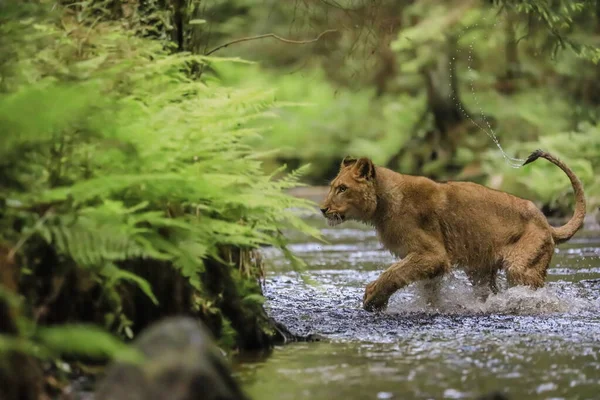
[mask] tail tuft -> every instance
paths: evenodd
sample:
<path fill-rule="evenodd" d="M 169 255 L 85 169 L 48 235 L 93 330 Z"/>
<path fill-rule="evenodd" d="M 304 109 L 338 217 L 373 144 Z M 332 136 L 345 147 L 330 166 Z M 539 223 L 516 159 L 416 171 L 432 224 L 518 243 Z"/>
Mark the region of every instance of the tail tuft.
<path fill-rule="evenodd" d="M 536 160 L 544 154 L 545 153 L 541 150 L 539 149 L 537 150 L 536 150 L 532 153 L 531 154 L 523 164 L 523 166 L 535 161 Z"/>

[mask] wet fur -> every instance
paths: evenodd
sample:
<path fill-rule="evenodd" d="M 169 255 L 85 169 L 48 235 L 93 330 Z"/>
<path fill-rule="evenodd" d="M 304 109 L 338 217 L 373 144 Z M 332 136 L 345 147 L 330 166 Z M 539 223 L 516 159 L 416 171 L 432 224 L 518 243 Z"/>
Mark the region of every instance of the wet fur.
<path fill-rule="evenodd" d="M 396 291 L 416 281 L 424 281 L 431 301 L 435 300 L 439 286 L 439 279 L 456 265 L 464 269 L 475 289 L 484 297 L 495 291 L 497 270 L 505 269 L 510 286 L 525 285 L 535 288 L 543 287 L 548 267 L 556 245 L 569 239 L 581 228 L 585 214 L 585 200 L 581 182 L 565 164 L 551 155 L 538 150 L 529 157 L 525 165 L 543 157 L 561 168 L 568 176 L 575 191 L 576 203 L 574 215 L 566 225 L 557 228 L 550 226 L 544 215 L 531 201 L 469 182 L 455 182 L 439 183 L 424 177 L 399 174 L 389 169 L 376 166 L 367 158 L 354 159 L 346 158 L 342 163 L 338 175 L 331 183 L 329 192 L 320 209 L 332 227 L 347 220 L 355 220 L 374 226 L 382 245 L 402 260 L 393 264 L 374 281 L 367 285 L 363 301 L 366 310 L 380 310 L 386 307 L 390 296 Z"/>

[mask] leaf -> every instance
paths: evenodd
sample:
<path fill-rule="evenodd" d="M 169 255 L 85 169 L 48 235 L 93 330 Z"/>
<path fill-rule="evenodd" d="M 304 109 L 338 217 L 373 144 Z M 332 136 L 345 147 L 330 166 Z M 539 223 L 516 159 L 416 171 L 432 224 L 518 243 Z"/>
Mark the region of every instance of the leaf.
<path fill-rule="evenodd" d="M 7 303 L 9 307 L 13 307 L 16 308 L 21 306 L 23 302 L 23 298 L 20 295 L 16 294 L 12 291 L 7 289 L 4 284 L 0 283 L 0 301 L 3 301 Z"/>
<path fill-rule="evenodd" d="M 48 351 L 35 342 L 26 338 L 3 334 L 0 334 L 0 357 L 6 356 L 6 353 L 13 352 L 17 352 L 43 359 L 47 359 L 51 357 L 52 353 Z"/>
<path fill-rule="evenodd" d="M 80 356 L 104 358 L 108 358 L 130 363 L 139 363 L 143 361 L 143 355 L 137 350 L 125 344 L 116 337 L 97 327 L 92 325 L 76 324 L 65 324 L 60 326 L 39 328 L 37 335 L 38 341 L 45 347 L 56 354 L 63 355 Z"/>
<path fill-rule="evenodd" d="M 265 302 L 265 298 L 261 295 L 257 294 L 252 294 L 245 296 L 242 300 L 245 304 L 252 305 L 261 305 Z"/>
<path fill-rule="evenodd" d="M 107 278 L 111 285 L 115 284 L 121 280 L 127 280 L 132 282 L 136 284 L 137 286 L 156 306 L 159 302 L 152 290 L 150 283 L 145 279 L 129 271 L 118 268 L 115 264 L 109 263 L 102 268 L 101 273 Z"/>

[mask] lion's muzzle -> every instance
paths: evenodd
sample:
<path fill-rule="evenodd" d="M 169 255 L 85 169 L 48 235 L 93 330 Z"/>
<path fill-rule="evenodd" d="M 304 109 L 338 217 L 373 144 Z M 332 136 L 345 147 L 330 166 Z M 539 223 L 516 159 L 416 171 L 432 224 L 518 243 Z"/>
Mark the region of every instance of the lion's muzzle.
<path fill-rule="evenodd" d="M 332 211 L 329 209 L 323 209 L 322 207 L 321 211 L 326 219 L 329 226 L 335 226 L 341 224 L 345 219 L 344 215 L 338 212 Z"/>

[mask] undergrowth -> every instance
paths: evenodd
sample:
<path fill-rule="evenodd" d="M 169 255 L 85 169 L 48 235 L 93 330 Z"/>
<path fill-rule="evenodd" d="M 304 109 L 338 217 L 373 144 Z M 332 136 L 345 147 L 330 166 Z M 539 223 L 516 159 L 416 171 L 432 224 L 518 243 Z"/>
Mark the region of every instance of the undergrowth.
<path fill-rule="evenodd" d="M 305 167 L 286 175 L 281 168 L 269 176 L 263 170 L 260 154 L 250 144 L 261 139 L 261 125 L 252 124 L 277 105 L 272 92 L 264 87 L 245 89 L 222 86 L 217 80 L 194 80 L 192 70 L 201 65 L 238 62 L 243 60 L 203 57 L 183 52 L 173 53 L 163 41 L 144 39 L 123 28 L 122 24 L 99 18 L 78 6 L 63 8 L 22 7 L 9 2 L 2 7 L 0 26 L 0 132 L 0 240 L 4 249 L 0 266 L 13 269 L 2 281 L 5 291 L 26 297 L 24 309 L 13 314 L 29 324 L 32 335 L 23 335 L 50 349 L 96 355 L 94 348 L 104 344 L 104 353 L 120 352 L 120 346 L 108 346 L 97 329 L 87 330 L 83 347 L 79 339 L 58 343 L 52 331 L 44 331 L 40 326 L 46 323 L 66 323 L 79 317 L 73 314 L 52 320 L 47 309 L 52 308 L 75 280 L 79 293 L 99 295 L 84 305 L 99 308 L 100 318 L 87 317 L 92 324 L 104 319 L 104 328 L 128 338 L 139 328 L 126 310 L 131 290 L 138 290 L 156 307 L 170 295 L 157 295 L 155 283 L 143 275 L 172 272 L 184 278 L 194 297 L 188 311 L 209 310 L 219 294 L 210 292 L 202 278 L 208 262 L 217 262 L 226 270 L 239 271 L 233 282 L 246 298 L 244 308 L 256 303 L 257 274 L 258 261 L 249 256 L 262 245 L 281 247 L 294 267 L 301 268 L 303 263 L 288 250 L 282 231 L 291 228 L 318 237 L 318 232 L 304 223 L 291 209 L 312 207 L 309 202 L 285 195 L 284 190 L 297 185 Z M 1 335 L 0 352 L 16 349 L 13 335 Z M 237 260 L 225 258 L 233 248 L 240 254 Z M 133 261 L 145 272 L 129 267 Z M 219 323 L 226 330 L 231 321 Z"/>

